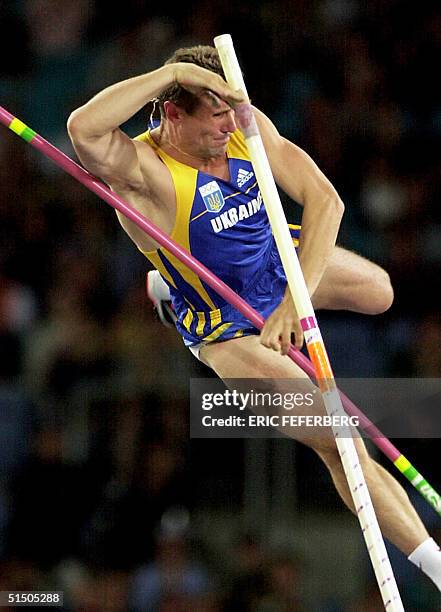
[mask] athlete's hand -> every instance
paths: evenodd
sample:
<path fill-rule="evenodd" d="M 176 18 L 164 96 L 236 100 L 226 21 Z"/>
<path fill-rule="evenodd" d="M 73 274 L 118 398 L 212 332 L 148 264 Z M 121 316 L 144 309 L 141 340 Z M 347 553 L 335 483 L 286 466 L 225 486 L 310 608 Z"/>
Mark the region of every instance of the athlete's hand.
<path fill-rule="evenodd" d="M 265 323 L 260 335 L 260 342 L 265 346 L 279 352 L 284 356 L 288 353 L 292 339 L 293 334 L 295 338 L 295 346 L 300 349 L 302 347 L 304 338 L 299 318 L 295 309 L 291 295 L 287 292 L 281 303 L 268 318 Z"/>
<path fill-rule="evenodd" d="M 244 101 L 244 96 L 240 90 L 234 91 L 221 76 L 209 70 L 193 64 L 184 62 L 179 62 L 171 65 L 173 68 L 174 81 L 190 92 L 196 95 L 200 95 L 205 92 L 211 92 L 217 95 L 231 106 L 233 106 Z"/>

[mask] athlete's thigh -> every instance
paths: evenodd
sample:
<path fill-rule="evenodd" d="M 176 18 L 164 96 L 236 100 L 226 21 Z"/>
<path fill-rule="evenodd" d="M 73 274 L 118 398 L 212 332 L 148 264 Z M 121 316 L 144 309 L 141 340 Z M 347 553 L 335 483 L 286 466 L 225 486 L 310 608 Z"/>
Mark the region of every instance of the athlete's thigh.
<path fill-rule="evenodd" d="M 288 357 L 263 346 L 258 335 L 249 335 L 221 342 L 210 343 L 201 348 L 200 356 L 206 364 L 213 369 L 220 378 L 257 378 L 286 379 L 290 378 L 309 379 L 303 370 Z"/>
<path fill-rule="evenodd" d="M 284 416 L 289 415 L 304 416 L 319 415 L 324 416 L 326 412 L 318 389 L 309 378 L 291 359 L 261 345 L 258 336 L 254 335 L 206 345 L 202 350 L 201 356 L 204 360 L 229 387 L 243 393 L 254 391 L 281 395 L 292 398 L 293 394 L 307 398 L 305 402 L 300 401 L 287 409 L 284 405 L 272 405 L 268 410 L 268 404 L 251 406 L 252 411 L 259 415 L 273 415 Z M 281 425 L 278 429 L 284 434 L 317 450 L 325 451 L 335 448 L 334 435 L 329 427 L 292 426 L 286 425 L 282 426 L 282 419 L 278 419 Z M 242 379 L 254 379 L 249 382 Z"/>
<path fill-rule="evenodd" d="M 336 246 L 331 256 L 319 285 L 312 298 L 314 308 L 341 309 L 368 312 L 370 307 L 369 302 L 373 302 L 377 292 L 382 292 L 384 284 L 388 277 L 385 271 L 375 263 L 355 253 L 340 247 Z"/>
<path fill-rule="evenodd" d="M 374 263 L 360 255 L 338 246 L 336 246 L 333 251 L 328 263 L 321 282 L 321 286 L 342 285 L 351 286 L 371 275 L 377 270 L 382 269 Z"/>

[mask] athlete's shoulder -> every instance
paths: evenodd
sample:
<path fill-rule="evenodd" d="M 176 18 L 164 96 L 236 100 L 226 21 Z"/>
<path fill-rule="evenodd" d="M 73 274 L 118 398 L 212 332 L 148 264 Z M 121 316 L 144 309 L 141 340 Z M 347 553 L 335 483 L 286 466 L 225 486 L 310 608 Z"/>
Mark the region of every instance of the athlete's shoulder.
<path fill-rule="evenodd" d="M 137 147 L 139 156 L 146 160 L 150 160 L 153 162 L 156 160 L 163 160 L 163 153 L 155 141 L 151 133 L 151 129 L 150 128 L 145 131 L 139 134 L 132 139 Z"/>
<path fill-rule="evenodd" d="M 147 131 L 140 134 L 133 138 L 133 140 L 141 142 L 148 142 L 148 129 Z"/>
<path fill-rule="evenodd" d="M 134 141 L 141 142 L 145 143 L 149 145 L 154 149 L 158 148 L 151 134 L 151 131 L 159 127 L 160 121 L 156 119 L 150 119 L 147 130 L 139 134 L 133 138 Z"/>
<path fill-rule="evenodd" d="M 141 142 L 147 144 L 153 149 L 157 149 L 157 146 L 154 140 L 151 135 L 150 130 L 151 129 L 149 129 L 134 137 L 133 140 L 136 142 Z"/>

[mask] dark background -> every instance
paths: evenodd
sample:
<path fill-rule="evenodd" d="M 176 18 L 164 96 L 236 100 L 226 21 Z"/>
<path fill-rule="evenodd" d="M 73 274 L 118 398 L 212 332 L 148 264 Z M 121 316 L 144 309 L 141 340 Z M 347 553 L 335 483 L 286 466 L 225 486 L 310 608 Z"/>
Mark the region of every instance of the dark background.
<path fill-rule="evenodd" d="M 0 147 L 0 589 L 65 589 L 66 610 L 144 610 L 363 611 L 382 609 L 357 524 L 337 500 L 328 476 L 313 454 L 286 440 L 188 440 L 188 378 L 208 374 L 186 351 L 176 333 L 155 321 L 143 287 L 148 264 L 121 230 L 111 209 L 2 127 Z M 438 82 L 441 18 L 437 2 L 331 0 L 216 3 L 192 2 L 173 8 L 139 0 L 111 3 L 100 0 L 0 0 L 0 104 L 70 155 L 74 155 L 64 127 L 71 111 L 106 85 L 157 68 L 176 47 L 211 43 L 214 36 L 228 31 L 233 36 L 252 101 L 271 117 L 281 132 L 305 149 L 333 182 L 347 207 L 338 242 L 382 264 L 389 271 L 395 288 L 395 303 L 389 312 L 377 317 L 320 313 L 319 320 L 337 376 L 441 376 L 441 324 L 438 298 L 441 263 L 440 161 L 441 109 Z M 439 610 L 433 587 L 391 548 L 392 559 L 407 610 Z M 436 440 L 397 440 L 397 445 L 435 486 L 441 486 Z M 409 491 L 433 533 L 440 529 L 436 515 L 413 491 Z M 144 129 L 151 109 L 144 110 L 126 128 L 133 137 Z M 288 215 L 300 219 L 300 212 L 286 202 Z"/>

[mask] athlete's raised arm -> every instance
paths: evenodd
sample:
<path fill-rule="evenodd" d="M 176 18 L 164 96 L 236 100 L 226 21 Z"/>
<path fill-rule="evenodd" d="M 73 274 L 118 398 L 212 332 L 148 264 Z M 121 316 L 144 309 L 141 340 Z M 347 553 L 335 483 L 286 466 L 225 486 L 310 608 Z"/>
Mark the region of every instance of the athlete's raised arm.
<path fill-rule="evenodd" d="M 180 62 L 166 65 L 152 72 L 128 79 L 106 88 L 84 105 L 74 111 L 68 119 L 68 131 L 78 156 L 87 169 L 111 184 L 135 189 L 142 186 L 144 180 L 138 159 L 136 146 L 131 139 L 120 130 L 119 126 L 129 119 L 149 101 L 175 82 L 194 93 L 204 90 L 212 91 L 228 102 L 233 103 L 241 100 L 240 95 L 233 91 L 219 75 L 193 64 Z M 158 162 L 151 151 L 152 164 Z"/>

